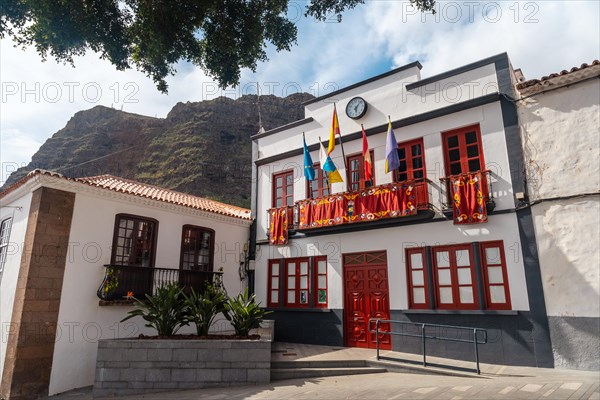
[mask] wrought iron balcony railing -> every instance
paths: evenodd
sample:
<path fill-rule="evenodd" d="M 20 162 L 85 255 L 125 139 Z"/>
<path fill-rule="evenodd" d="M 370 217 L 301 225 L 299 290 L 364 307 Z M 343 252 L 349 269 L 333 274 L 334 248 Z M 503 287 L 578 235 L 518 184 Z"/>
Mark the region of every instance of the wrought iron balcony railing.
<path fill-rule="evenodd" d="M 97 296 L 103 300 L 119 300 L 134 297 L 140 299 L 144 299 L 146 294 L 152 295 L 158 287 L 171 283 L 176 283 L 187 292 L 192 288 L 197 292 L 203 291 L 207 284 L 213 284 L 215 280 L 215 276 L 220 276 L 223 272 L 215 272 L 177 269 L 109 265 L 105 265 L 106 269 L 104 278 L 97 292 Z"/>

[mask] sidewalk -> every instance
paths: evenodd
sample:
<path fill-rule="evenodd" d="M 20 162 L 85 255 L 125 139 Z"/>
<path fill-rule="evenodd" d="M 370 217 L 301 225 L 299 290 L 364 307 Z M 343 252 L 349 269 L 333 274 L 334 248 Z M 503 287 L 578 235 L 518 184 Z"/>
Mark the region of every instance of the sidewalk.
<path fill-rule="evenodd" d="M 273 399 L 381 399 L 444 399 L 451 400 L 484 399 L 579 399 L 600 400 L 600 373 L 583 371 L 563 370 L 481 364 L 482 375 L 467 371 L 474 369 L 474 362 L 458 361 L 428 357 L 428 362 L 448 366 L 452 368 L 429 367 L 424 369 L 418 365 L 423 359 L 418 355 L 385 351 L 380 354 L 384 356 L 413 361 L 416 373 L 386 373 L 277 381 L 266 385 L 225 388 L 217 388 L 128 396 L 127 399 L 165 400 L 176 399 L 186 400 Z M 272 361 L 370 360 L 375 360 L 375 349 L 342 348 L 274 342 L 273 346 Z M 80 390 L 50 398 L 54 400 L 91 400 L 91 390 Z M 450 373 L 460 371 L 456 376 L 433 374 L 445 371 Z"/>

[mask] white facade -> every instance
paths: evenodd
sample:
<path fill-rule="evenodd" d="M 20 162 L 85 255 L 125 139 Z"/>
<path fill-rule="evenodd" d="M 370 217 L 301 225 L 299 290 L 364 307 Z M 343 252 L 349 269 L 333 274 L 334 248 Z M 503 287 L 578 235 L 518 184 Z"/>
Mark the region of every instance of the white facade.
<path fill-rule="evenodd" d="M 528 180 L 528 188 L 532 209 L 536 237 L 540 258 L 542 278 L 556 367 L 600 370 L 600 339 L 598 329 L 600 318 L 600 252 L 598 246 L 600 242 L 600 137 L 600 62 L 592 65 L 530 84 L 524 83 L 518 107 Z"/>
<path fill-rule="evenodd" d="M 133 307 L 126 305 L 100 305 L 96 292 L 105 274 L 105 265 L 111 264 L 111 251 L 116 215 L 124 213 L 158 220 L 155 267 L 179 269 L 183 225 L 195 225 L 215 230 L 214 272 L 222 268 L 224 285 L 229 295 L 233 296 L 244 290 L 247 284 L 240 279 L 239 271 L 245 245 L 248 241 L 250 220 L 227 216 L 183 206 L 91 186 L 60 177 L 39 175 L 5 197 L 2 204 L 2 217 L 7 213 L 12 213 L 13 209 L 5 206 L 21 205 L 23 209 L 13 212 L 21 217 L 14 223 L 10 241 L 23 244 L 31 193 L 42 186 L 75 193 L 75 201 L 69 236 L 69 246 L 64 273 L 50 381 L 48 390 L 50 395 L 85 386 L 93 385 L 95 376 L 97 343 L 99 339 L 133 337 L 140 334 L 153 335 L 155 331 L 144 326 L 145 321 L 138 317 L 125 322 L 120 322 Z M 2 282 L 2 325 L 5 329 L 9 326 L 16 281 L 23 252 L 19 251 L 9 256 Z M 222 318 L 215 325 L 213 330 L 230 331 L 232 326 Z M 3 328 L 2 357 L 6 354 L 7 332 Z M 179 333 L 196 333 L 193 324 L 182 329 Z"/>

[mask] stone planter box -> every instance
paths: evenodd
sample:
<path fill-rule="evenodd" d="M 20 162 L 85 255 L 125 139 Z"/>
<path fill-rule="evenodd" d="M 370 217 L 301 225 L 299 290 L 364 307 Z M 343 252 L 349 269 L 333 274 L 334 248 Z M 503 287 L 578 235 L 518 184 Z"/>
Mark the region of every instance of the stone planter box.
<path fill-rule="evenodd" d="M 98 347 L 94 396 L 117 396 L 169 390 L 180 390 L 210 387 L 222 387 L 238 385 L 252 385 L 270 382 L 271 340 L 190 340 L 112 339 L 98 341 Z"/>

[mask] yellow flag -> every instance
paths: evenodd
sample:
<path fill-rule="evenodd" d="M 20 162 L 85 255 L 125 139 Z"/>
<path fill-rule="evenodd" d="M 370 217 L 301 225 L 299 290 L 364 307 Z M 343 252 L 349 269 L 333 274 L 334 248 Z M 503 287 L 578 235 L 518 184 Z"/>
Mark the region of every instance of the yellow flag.
<path fill-rule="evenodd" d="M 340 136 L 341 137 L 340 129 L 335 103 L 333 112 L 332 123 L 330 131 L 330 135 L 329 139 L 328 150 L 327 154 L 329 155 L 334 150 L 335 146 L 335 136 L 336 134 Z"/>

